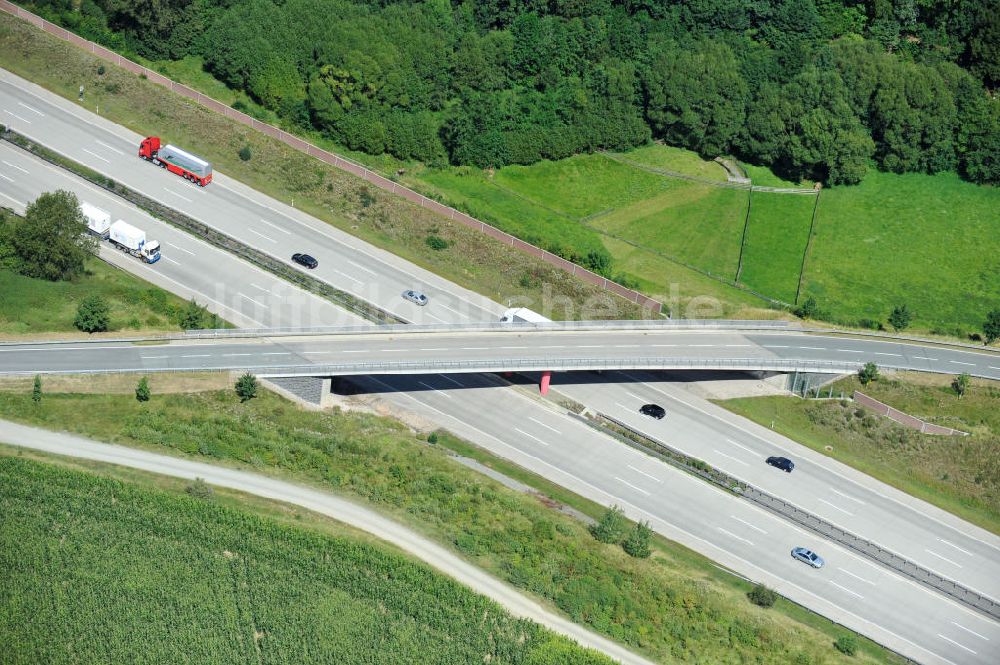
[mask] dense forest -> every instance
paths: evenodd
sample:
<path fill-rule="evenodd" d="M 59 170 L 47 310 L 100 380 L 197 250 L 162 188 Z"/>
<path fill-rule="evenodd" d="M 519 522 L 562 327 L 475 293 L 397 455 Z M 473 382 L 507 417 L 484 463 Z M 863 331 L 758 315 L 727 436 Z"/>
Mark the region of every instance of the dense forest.
<path fill-rule="evenodd" d="M 656 138 L 712 157 L 726 153 L 773 168 L 783 175 L 838 184 L 859 182 L 871 164 L 893 173 L 956 170 L 973 182 L 1000 184 L 1000 102 L 991 93 L 1000 83 L 1000 0 L 148 0 L 38 0 L 23 4 L 84 35 L 121 51 L 156 60 L 198 56 L 213 75 L 279 114 L 286 124 L 317 130 L 352 149 L 439 164 L 470 164 L 483 167 L 523 164 L 601 149 L 623 150 Z"/>

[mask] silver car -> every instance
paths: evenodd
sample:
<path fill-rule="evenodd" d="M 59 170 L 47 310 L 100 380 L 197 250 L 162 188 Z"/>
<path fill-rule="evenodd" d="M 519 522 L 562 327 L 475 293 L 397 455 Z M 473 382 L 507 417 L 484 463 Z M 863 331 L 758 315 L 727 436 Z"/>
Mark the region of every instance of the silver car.
<path fill-rule="evenodd" d="M 791 552 L 792 557 L 817 569 L 822 568 L 825 562 L 820 556 L 808 549 L 803 547 L 796 547 Z"/>
<path fill-rule="evenodd" d="M 402 297 L 420 306 L 426 306 L 429 300 L 426 295 L 418 291 L 411 290 L 407 290 L 402 293 Z"/>

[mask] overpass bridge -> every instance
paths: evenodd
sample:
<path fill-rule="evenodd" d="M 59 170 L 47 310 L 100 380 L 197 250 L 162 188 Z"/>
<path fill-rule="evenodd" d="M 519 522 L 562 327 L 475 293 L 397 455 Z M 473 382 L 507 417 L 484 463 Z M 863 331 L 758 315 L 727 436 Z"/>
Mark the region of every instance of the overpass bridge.
<path fill-rule="evenodd" d="M 963 346 L 932 345 L 890 338 L 846 336 L 826 333 L 807 333 L 784 322 L 702 322 L 605 321 L 538 324 L 487 324 L 361 328 L 208 331 L 185 335 L 113 340 L 0 344 L 0 375 L 206 371 L 246 371 L 269 377 L 600 370 L 705 370 L 799 372 L 837 374 L 855 371 L 867 362 L 875 362 L 880 368 L 954 374 L 965 372 L 976 377 L 1000 379 L 1000 353 Z"/>

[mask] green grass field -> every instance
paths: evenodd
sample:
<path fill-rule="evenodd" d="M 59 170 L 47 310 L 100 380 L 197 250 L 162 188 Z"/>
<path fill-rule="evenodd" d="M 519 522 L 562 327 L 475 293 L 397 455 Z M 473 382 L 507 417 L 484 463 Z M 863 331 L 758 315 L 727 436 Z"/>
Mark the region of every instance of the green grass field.
<path fill-rule="evenodd" d="M 111 330 L 141 330 L 146 331 L 179 330 L 175 320 L 175 312 L 185 304 L 183 300 L 124 271 L 109 265 L 98 259 L 88 261 L 87 274 L 77 280 L 66 282 L 53 282 L 25 277 L 7 270 L 0 270 L 0 335 L 27 335 L 40 333 L 77 331 L 73 324 L 79 301 L 94 293 L 105 297 L 111 306 Z"/>
<path fill-rule="evenodd" d="M 611 663 L 608 659 L 580 648 L 529 621 L 513 618 L 496 604 L 386 546 L 360 540 L 343 527 L 338 535 L 288 525 L 250 511 L 53 465 L 6 456 L 0 458 L 0 589 L 5 609 L 0 615 L 5 663 L 144 662 L 393 663 Z"/>
<path fill-rule="evenodd" d="M 749 585 L 715 567 L 709 560 L 676 544 L 658 538 L 650 560 L 634 560 L 617 547 L 602 545 L 592 538 L 581 523 L 561 513 L 536 496 L 513 492 L 453 461 L 443 447 L 427 444 L 394 421 L 363 414 L 306 412 L 268 392 L 241 406 L 232 391 L 211 391 L 194 394 L 157 394 L 144 406 L 128 394 L 59 394 L 46 391 L 39 406 L 32 405 L 28 389 L 0 393 L 0 417 L 83 434 L 98 439 L 247 467 L 298 482 L 316 485 L 363 501 L 407 523 L 517 587 L 531 593 L 581 623 L 664 662 L 748 662 L 784 664 L 800 657 L 808 663 L 846 663 L 831 645 L 843 629 L 784 600 L 770 612 L 752 606 L 745 596 Z M 511 472 L 511 465 L 480 451 L 477 458 L 518 477 L 594 516 L 600 508 L 563 490 L 556 491 L 528 472 Z M 890 654 L 866 641 L 861 662 L 897 662 Z M 450 446 L 469 445 L 447 440 Z"/>
<path fill-rule="evenodd" d="M 794 303 L 800 273 L 809 233 L 813 209 L 816 197 L 812 195 L 799 195 L 762 192 L 754 192 L 752 196 L 750 221 L 748 225 L 741 282 L 756 291 L 786 303 Z"/>
<path fill-rule="evenodd" d="M 834 384 L 834 394 L 844 391 L 848 395 L 857 389 L 900 410 L 932 422 L 970 432 L 969 437 L 948 437 L 925 435 L 901 427 L 881 418 L 866 419 L 855 415 L 855 405 L 842 406 L 838 401 L 808 401 L 793 397 L 761 397 L 720 401 L 721 405 L 762 425 L 773 423 L 776 430 L 794 440 L 994 532 L 1000 534 L 1000 389 L 995 382 L 975 382 L 963 398 L 959 398 L 949 385 L 951 377 L 913 375 L 900 379 L 882 379 L 862 389 L 855 377 Z"/>

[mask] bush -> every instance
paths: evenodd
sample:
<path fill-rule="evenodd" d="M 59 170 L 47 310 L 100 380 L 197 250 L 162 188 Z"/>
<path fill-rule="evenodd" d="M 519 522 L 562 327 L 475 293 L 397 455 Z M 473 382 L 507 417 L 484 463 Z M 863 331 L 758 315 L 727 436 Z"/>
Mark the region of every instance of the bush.
<path fill-rule="evenodd" d="M 214 491 L 211 486 L 199 477 L 191 484 L 186 487 L 185 490 L 191 496 L 199 499 L 208 500 L 212 499 L 214 495 Z"/>
<path fill-rule="evenodd" d="M 432 250 L 440 251 L 448 248 L 449 244 L 448 241 L 436 235 L 428 235 L 426 238 L 426 243 Z"/>
<path fill-rule="evenodd" d="M 428 443 L 433 445 L 438 443 L 439 438 L 436 432 L 433 432 L 428 435 L 427 440 Z"/>
<path fill-rule="evenodd" d="M 794 310 L 794 314 L 799 317 L 804 319 L 815 318 L 818 312 L 818 304 L 816 300 L 813 296 L 809 296 L 803 303 Z"/>
<path fill-rule="evenodd" d="M 756 584 L 753 588 L 747 595 L 750 601 L 754 604 L 765 608 L 769 608 L 773 606 L 778 598 L 778 594 L 773 590 L 761 584 Z"/>
<path fill-rule="evenodd" d="M 909 326 L 912 318 L 912 314 L 908 309 L 906 305 L 902 304 L 894 308 L 890 314 L 888 320 L 897 333 Z"/>
<path fill-rule="evenodd" d="M 649 544 L 652 532 L 648 522 L 639 522 L 635 527 L 631 533 L 622 544 L 624 551 L 631 556 L 637 558 L 648 558 L 651 553 Z"/>
<path fill-rule="evenodd" d="M 250 161 L 252 154 L 249 146 L 243 146 L 239 151 L 238 155 L 241 160 L 245 162 Z"/>
<path fill-rule="evenodd" d="M 40 375 L 35 375 L 33 384 L 32 397 L 33 402 L 36 404 L 40 403 L 42 396 L 42 385 Z"/>
<path fill-rule="evenodd" d="M 151 396 L 151 392 L 148 385 L 148 381 L 146 377 L 142 377 L 139 381 L 135 390 L 135 397 L 138 402 L 148 402 Z"/>
<path fill-rule="evenodd" d="M 77 312 L 74 322 L 76 328 L 86 333 L 103 332 L 108 330 L 110 323 L 110 307 L 106 299 L 98 295 L 90 295 L 83 299 L 78 306 Z"/>
<path fill-rule="evenodd" d="M 966 393 L 970 383 L 970 375 L 967 373 L 963 373 L 957 376 L 956 376 L 952 383 L 952 386 L 958 396 L 961 397 Z"/>
<path fill-rule="evenodd" d="M 240 399 L 241 403 L 245 402 L 256 397 L 258 384 L 255 376 L 248 372 L 239 377 L 235 385 L 235 390 Z"/>
<path fill-rule="evenodd" d="M 857 638 L 851 635 L 841 635 L 834 643 L 834 647 L 842 653 L 849 656 L 853 656 L 856 654 L 858 647 L 858 643 Z"/>
<path fill-rule="evenodd" d="M 877 365 L 872 362 L 867 362 L 865 366 L 858 371 L 858 377 L 863 386 L 867 386 L 871 382 L 878 380 L 879 376 Z"/>
<path fill-rule="evenodd" d="M 875 330 L 879 331 L 884 329 L 884 328 L 881 322 L 877 320 L 868 318 L 863 318 L 858 321 L 858 327 L 868 329 Z"/>
<path fill-rule="evenodd" d="M 627 528 L 627 522 L 622 509 L 616 505 L 610 507 L 603 515 L 598 523 L 590 527 L 591 533 L 595 539 L 603 543 L 612 544 L 621 543 L 625 537 Z"/>
<path fill-rule="evenodd" d="M 102 64 L 98 66 L 97 70 L 97 74 L 102 76 L 105 74 L 106 70 L 105 66 Z"/>

